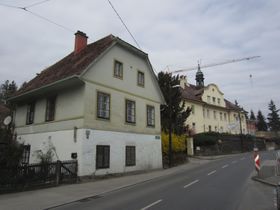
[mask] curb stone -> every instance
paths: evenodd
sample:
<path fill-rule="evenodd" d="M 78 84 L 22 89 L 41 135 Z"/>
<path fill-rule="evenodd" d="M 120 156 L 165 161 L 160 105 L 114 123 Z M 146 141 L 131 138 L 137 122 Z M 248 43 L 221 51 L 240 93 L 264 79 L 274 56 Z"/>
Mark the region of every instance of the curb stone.
<path fill-rule="evenodd" d="M 256 177 L 258 176 L 254 176 L 250 178 L 253 179 L 251 180 L 258 181 L 259 182 L 267 185 L 276 187 L 278 185 L 272 182 L 268 181 L 267 181 L 263 179 Z"/>

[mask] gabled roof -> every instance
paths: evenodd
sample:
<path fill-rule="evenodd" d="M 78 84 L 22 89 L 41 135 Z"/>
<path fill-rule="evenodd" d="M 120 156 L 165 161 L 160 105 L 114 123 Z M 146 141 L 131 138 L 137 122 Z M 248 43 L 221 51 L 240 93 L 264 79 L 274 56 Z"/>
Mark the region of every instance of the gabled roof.
<path fill-rule="evenodd" d="M 157 79 L 146 53 L 119 38 L 112 35 L 109 35 L 93 43 L 89 44 L 83 49 L 78 53 L 73 52 L 68 55 L 53 65 L 44 70 L 18 90 L 9 100 L 13 101 L 22 100 L 32 96 L 40 94 L 44 94 L 50 91 L 56 91 L 55 87 L 61 88 L 75 84 L 79 84 L 83 82 L 80 77 L 87 71 L 89 66 L 94 62 L 98 60 L 102 55 L 104 53 L 116 44 L 145 59 L 149 66 L 152 73 L 153 80 L 160 95 L 161 103 L 165 103 L 164 98 L 157 82 Z"/>
<path fill-rule="evenodd" d="M 202 88 L 191 84 L 189 84 L 183 89 L 181 89 L 181 91 L 182 95 L 185 100 L 189 100 L 199 102 L 204 104 L 208 104 L 202 100 L 202 95 L 204 91 L 204 87 L 205 88 L 209 86 L 203 87 Z M 226 99 L 224 99 L 226 108 L 227 109 L 239 111 L 244 111 L 243 109 L 237 106 L 231 102 Z"/>
<path fill-rule="evenodd" d="M 26 84 L 20 89 L 16 92 L 16 96 L 41 87 L 55 82 L 75 75 L 80 75 L 90 63 L 91 63 L 109 47 L 113 44 L 113 41 L 117 38 L 112 35 L 109 35 L 91 44 L 87 45 L 82 51 L 77 54 L 71 53 L 53 65 L 44 70 Z"/>

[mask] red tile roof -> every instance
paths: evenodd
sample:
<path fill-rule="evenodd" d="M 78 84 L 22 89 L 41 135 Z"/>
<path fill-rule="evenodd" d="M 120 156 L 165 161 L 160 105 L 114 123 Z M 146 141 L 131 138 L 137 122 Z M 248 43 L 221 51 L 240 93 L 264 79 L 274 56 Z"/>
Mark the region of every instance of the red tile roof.
<path fill-rule="evenodd" d="M 58 81 L 75 75 L 80 75 L 86 68 L 90 64 L 100 55 L 108 48 L 112 45 L 116 37 L 112 35 L 109 35 L 93 43 L 86 46 L 82 51 L 75 55 L 74 52 L 71 53 L 53 65 L 44 70 L 20 89 L 16 92 L 15 96 L 17 96 L 27 92 Z"/>

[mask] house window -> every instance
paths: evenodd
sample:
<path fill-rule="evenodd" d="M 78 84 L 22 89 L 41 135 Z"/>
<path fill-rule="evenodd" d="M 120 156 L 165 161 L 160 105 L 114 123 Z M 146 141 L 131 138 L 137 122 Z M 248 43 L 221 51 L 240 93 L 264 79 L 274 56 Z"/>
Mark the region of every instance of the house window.
<path fill-rule="evenodd" d="M 140 71 L 138 71 L 137 76 L 137 84 L 140 86 L 144 87 L 144 83 L 145 81 L 144 77 L 144 73 Z"/>
<path fill-rule="evenodd" d="M 216 104 L 216 98 L 214 97 L 212 97 L 213 104 Z"/>
<path fill-rule="evenodd" d="M 218 98 L 217 101 L 220 106 L 220 98 Z"/>
<path fill-rule="evenodd" d="M 191 108 L 192 114 L 195 114 L 195 105 L 191 105 Z"/>
<path fill-rule="evenodd" d="M 30 145 L 24 145 L 23 148 L 22 158 L 21 163 L 24 164 L 28 164 L 29 163 L 30 151 Z"/>
<path fill-rule="evenodd" d="M 228 114 L 224 113 L 224 121 L 228 120 L 227 119 L 227 115 Z"/>
<path fill-rule="evenodd" d="M 130 100 L 126 100 L 126 122 L 130 123 L 134 123 L 136 122 L 135 111 L 135 102 Z"/>
<path fill-rule="evenodd" d="M 155 125 L 155 108 L 152 106 L 147 105 L 147 126 L 149 126 L 154 127 Z"/>
<path fill-rule="evenodd" d="M 33 124 L 34 120 L 35 108 L 35 102 L 31 102 L 33 103 L 29 103 L 27 106 L 27 110 L 26 123 L 27 125 L 32 124 Z"/>
<path fill-rule="evenodd" d="M 216 118 L 216 111 L 213 111 L 213 114 L 215 120 Z"/>
<path fill-rule="evenodd" d="M 135 166 L 136 164 L 136 157 L 135 146 L 126 146 L 126 166 Z"/>
<path fill-rule="evenodd" d="M 223 115 L 221 111 L 220 113 L 220 119 L 222 122 L 223 119 Z"/>
<path fill-rule="evenodd" d="M 203 118 L 205 118 L 205 109 L 203 107 Z"/>
<path fill-rule="evenodd" d="M 110 117 L 110 95 L 105 93 L 99 92 L 97 94 L 97 116 L 98 118 L 109 119 Z"/>
<path fill-rule="evenodd" d="M 210 118 L 210 112 L 208 108 L 207 111 L 207 118 Z"/>
<path fill-rule="evenodd" d="M 45 120 L 48 121 L 53 121 L 55 117 L 55 110 L 56 100 L 56 96 L 52 96 L 54 97 L 51 97 L 47 99 L 46 112 L 46 116 Z"/>
<path fill-rule="evenodd" d="M 208 126 L 208 131 L 211 132 L 211 125 Z"/>
<path fill-rule="evenodd" d="M 123 64 L 120 62 L 116 60 L 115 59 L 114 66 L 114 77 L 121 79 L 123 78 Z"/>
<path fill-rule="evenodd" d="M 211 97 L 209 96 L 207 96 L 207 102 L 210 103 Z"/>
<path fill-rule="evenodd" d="M 106 145 L 97 145 L 96 148 L 96 169 L 100 169 L 109 168 L 110 166 L 110 146 Z"/>

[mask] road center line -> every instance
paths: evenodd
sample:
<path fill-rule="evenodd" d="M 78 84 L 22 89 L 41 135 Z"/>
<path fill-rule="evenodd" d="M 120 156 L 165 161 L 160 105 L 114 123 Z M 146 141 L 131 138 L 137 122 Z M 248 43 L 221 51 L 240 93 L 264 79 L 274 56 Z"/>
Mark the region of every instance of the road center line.
<path fill-rule="evenodd" d="M 162 200 L 161 198 L 160 200 L 158 200 L 143 208 L 140 210 L 145 210 L 163 201 Z"/>
<path fill-rule="evenodd" d="M 212 171 L 206 175 L 208 175 L 208 176 L 213 174 L 216 173 L 216 170 Z"/>
<path fill-rule="evenodd" d="M 198 180 L 196 180 L 184 186 L 184 188 L 186 188 L 200 181 Z"/>
<path fill-rule="evenodd" d="M 222 166 L 222 168 L 225 168 L 229 166 L 227 163 L 226 165 Z"/>

